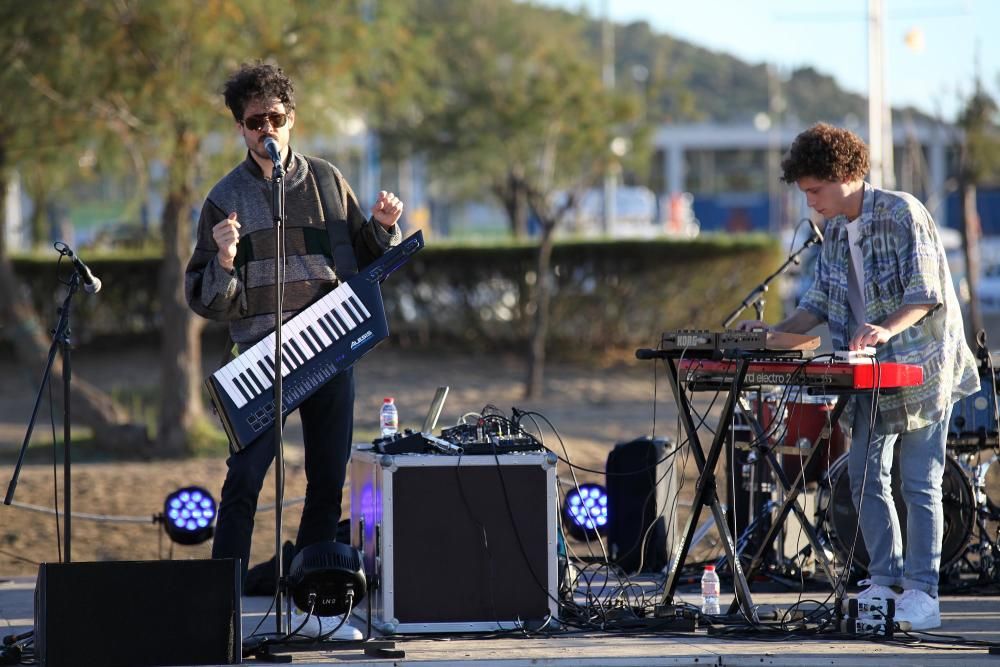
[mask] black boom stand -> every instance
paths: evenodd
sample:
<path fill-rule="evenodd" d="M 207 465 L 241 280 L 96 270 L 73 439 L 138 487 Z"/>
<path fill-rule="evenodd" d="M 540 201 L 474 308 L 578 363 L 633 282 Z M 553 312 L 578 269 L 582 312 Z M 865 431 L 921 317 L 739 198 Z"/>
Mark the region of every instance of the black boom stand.
<path fill-rule="evenodd" d="M 282 537 L 282 508 L 284 484 L 283 431 L 283 397 L 282 374 L 283 361 L 282 344 L 285 243 L 284 206 L 285 201 L 284 182 L 284 170 L 279 158 L 273 161 L 272 180 L 272 208 L 275 237 L 275 325 L 274 358 L 276 362 L 274 366 L 274 413 L 275 485 L 276 500 L 275 507 L 275 577 L 276 585 L 274 602 L 276 621 L 275 630 L 279 636 L 284 633 L 283 626 L 283 597 L 287 583 L 284 575 Z M 291 629 L 290 608 L 289 610 L 289 629 Z"/>
<path fill-rule="evenodd" d="M 798 250 L 791 254 L 781 266 L 766 278 L 746 296 L 739 306 L 724 320 L 723 327 L 727 328 L 731 326 L 745 309 L 753 305 L 756 311 L 757 319 L 762 319 L 765 302 L 765 296 L 773 279 L 787 271 L 790 266 L 801 262 L 800 256 L 810 247 L 822 242 L 822 237 L 815 231 Z"/>
<path fill-rule="evenodd" d="M 70 324 L 71 302 L 81 283 L 80 269 L 78 265 L 68 283 L 68 292 L 58 312 L 59 316 L 55 329 L 46 364 L 27 427 L 25 437 L 3 503 L 8 506 L 12 504 L 22 465 L 33 431 L 44 390 L 50 379 L 57 350 L 62 358 L 64 448 L 63 454 L 64 493 L 64 547 L 63 562 L 71 563 L 71 444 L 71 333 Z M 60 253 L 60 257 L 74 257 L 72 250 L 63 242 L 55 242 L 54 247 Z M 96 292 L 99 288 L 99 282 L 95 288 L 92 275 L 86 291 Z"/>

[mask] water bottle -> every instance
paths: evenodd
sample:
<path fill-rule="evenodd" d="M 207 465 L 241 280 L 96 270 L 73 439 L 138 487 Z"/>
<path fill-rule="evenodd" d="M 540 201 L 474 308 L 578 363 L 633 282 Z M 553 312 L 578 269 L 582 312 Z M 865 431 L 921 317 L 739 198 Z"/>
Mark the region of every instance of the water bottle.
<path fill-rule="evenodd" d="M 382 437 L 387 437 L 396 434 L 398 427 L 398 413 L 393 397 L 385 397 L 380 410 L 380 421 Z"/>
<path fill-rule="evenodd" d="M 716 615 L 720 614 L 719 598 L 720 592 L 720 581 L 715 569 L 715 565 L 706 565 L 701 580 L 702 604 L 701 610 L 704 615 Z"/>

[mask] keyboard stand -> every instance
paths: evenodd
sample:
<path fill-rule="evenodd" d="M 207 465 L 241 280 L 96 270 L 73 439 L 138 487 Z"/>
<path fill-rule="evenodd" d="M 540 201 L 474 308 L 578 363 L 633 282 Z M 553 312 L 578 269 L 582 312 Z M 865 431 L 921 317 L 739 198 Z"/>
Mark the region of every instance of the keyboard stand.
<path fill-rule="evenodd" d="M 673 606 L 673 599 L 681 572 L 698 526 L 699 517 L 703 506 L 709 506 L 723 543 L 724 549 L 733 572 L 734 587 L 736 596 L 733 605 L 740 608 L 745 619 L 757 624 L 759 619 L 726 517 L 719 502 L 715 472 L 729 429 L 722 426 L 731 422 L 751 359 L 748 355 L 736 359 L 736 373 L 723 409 L 713 441 L 706 456 L 697 433 L 698 428 L 694 421 L 689 401 L 679 382 L 677 361 L 682 355 L 682 350 L 670 351 L 657 351 L 656 356 L 664 358 L 669 382 L 678 408 L 680 419 L 699 472 L 692 508 L 680 540 L 671 559 L 660 607 L 664 610 Z M 688 352 L 685 358 L 694 358 L 696 353 Z"/>
<path fill-rule="evenodd" d="M 803 489 L 805 472 L 813 459 L 823 447 L 828 448 L 830 443 L 830 435 L 820 436 L 813 445 L 809 454 L 805 459 L 795 480 L 790 483 L 772 448 L 767 445 L 765 432 L 745 398 L 741 396 L 738 400 L 739 410 L 753 430 L 754 449 L 763 456 L 782 489 L 784 499 L 759 546 L 746 573 L 748 579 L 752 578 L 763 564 L 768 548 L 777 537 L 777 533 L 783 526 L 789 511 L 793 511 L 815 555 L 831 585 L 836 587 L 836 574 L 814 527 L 797 501 L 798 496 Z M 831 414 L 831 424 L 836 424 L 847 405 L 846 397 L 842 396 Z M 729 614 L 736 611 L 735 601 L 730 607 Z"/>

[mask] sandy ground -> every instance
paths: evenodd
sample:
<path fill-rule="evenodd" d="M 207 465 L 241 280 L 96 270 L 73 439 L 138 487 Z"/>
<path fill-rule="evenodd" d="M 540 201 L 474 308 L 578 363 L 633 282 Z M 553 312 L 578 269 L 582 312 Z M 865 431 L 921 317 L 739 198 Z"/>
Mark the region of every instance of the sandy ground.
<path fill-rule="evenodd" d="M 428 354 L 387 348 L 378 349 L 357 366 L 356 432 L 360 439 L 373 437 L 383 396 L 394 396 L 400 412 L 400 427 L 418 427 L 439 384 L 452 387 L 438 426 L 453 424 L 463 414 L 492 404 L 508 415 L 513 407 L 543 413 L 561 433 L 569 456 L 578 465 L 601 470 L 613 444 L 653 432 L 653 369 L 649 363 L 624 360 L 599 366 L 550 364 L 544 398 L 532 402 L 522 399 L 525 365 L 516 357 Z M 111 559 L 153 559 L 169 555 L 172 546 L 151 518 L 160 511 L 166 494 L 181 486 L 198 483 L 217 495 L 225 474 L 224 451 L 216 458 L 156 462 L 97 460 L 83 452 L 74 455 L 72 471 L 73 512 L 131 518 L 134 522 L 73 519 L 71 551 L 74 560 Z M 38 562 L 58 560 L 56 519 L 53 515 L 0 505 L 0 574 L 35 574 Z M 96 353 L 83 349 L 74 354 L 74 373 L 127 398 L 131 392 L 150 394 L 157 384 L 155 348 Z M 40 370 L 18 368 L 10 359 L 0 360 L 0 461 L 5 488 L 30 415 Z M 62 508 L 62 496 L 55 504 L 50 449 L 51 437 L 47 408 L 44 404 L 32 440 L 31 462 L 22 469 L 14 500 L 41 506 Z M 286 430 L 286 500 L 300 498 L 304 492 L 300 424 L 293 414 Z M 271 557 L 274 544 L 274 512 L 263 507 L 274 502 L 274 474 L 266 479 L 256 526 L 251 564 Z M 657 435 L 673 425 L 675 412 L 669 390 L 661 379 L 658 386 Z M 210 548 L 206 545 L 173 547 L 174 558 L 207 558 Z M 284 513 L 283 536 L 293 540 L 301 505 L 293 505 Z M 550 431 L 544 434 L 549 448 L 561 449 Z M 601 476 L 581 471 L 580 479 L 599 481 Z M 568 477 L 568 467 L 560 463 L 558 475 Z M 61 488 L 63 471 L 61 465 L 56 473 Z"/>
<path fill-rule="evenodd" d="M 608 453 L 616 443 L 651 434 L 677 439 L 676 407 L 662 372 L 655 383 L 652 364 L 622 357 L 594 365 L 553 363 L 548 366 L 544 398 L 528 401 L 522 398 L 525 364 L 515 356 L 429 353 L 381 347 L 357 365 L 356 442 L 371 440 L 376 431 L 382 398 L 393 395 L 400 411 L 400 427 L 419 428 L 437 386 L 448 385 L 451 389 L 437 428 L 453 424 L 465 413 L 478 412 L 490 404 L 509 416 L 513 406 L 545 415 L 562 437 L 566 453 L 552 431 L 543 431 L 545 445 L 583 467 L 603 471 Z M 132 460 L 113 460 L 77 449 L 72 470 L 72 510 L 111 519 L 74 518 L 72 525 L 72 557 L 74 561 L 209 557 L 210 545 L 173 546 L 152 518 L 161 511 L 166 494 L 182 486 L 197 484 L 218 495 L 226 471 L 224 450 L 215 457 L 178 461 L 144 461 L 141 453 Z M 0 505 L 0 575 L 35 574 L 38 563 L 59 561 L 58 542 L 63 530 L 53 514 Z M 83 349 L 74 354 L 74 373 L 130 402 L 135 396 L 154 396 L 157 383 L 156 348 L 137 348 L 99 352 Z M 6 490 L 34 399 L 40 370 L 19 368 L 10 358 L 0 358 L 0 478 Z M 32 441 L 29 463 L 22 470 L 15 501 L 62 510 L 62 498 L 54 499 L 54 475 L 62 488 L 63 468 L 53 471 L 47 406 L 43 406 Z M 292 501 L 283 518 L 283 539 L 295 539 L 305 482 L 302 467 L 301 425 L 293 414 L 286 427 L 286 501 Z M 266 478 L 256 525 L 251 564 L 269 559 L 274 549 L 274 472 Z M 685 504 L 694 493 L 695 464 L 686 456 L 678 525 L 682 528 L 689 512 Z M 989 482 L 991 497 L 1000 502 L 1000 460 L 991 469 Z M 603 482 L 603 474 L 579 471 L 578 480 Z M 709 549 L 718 544 L 713 528 L 700 548 Z M 570 479 L 570 467 L 560 462 L 556 472 L 562 480 Z M 213 371 L 214 353 L 206 352 L 205 375 Z M 696 405 L 704 411 L 708 396 L 700 393 Z M 346 493 L 344 516 L 350 516 Z M 703 442 L 712 436 L 702 432 Z"/>

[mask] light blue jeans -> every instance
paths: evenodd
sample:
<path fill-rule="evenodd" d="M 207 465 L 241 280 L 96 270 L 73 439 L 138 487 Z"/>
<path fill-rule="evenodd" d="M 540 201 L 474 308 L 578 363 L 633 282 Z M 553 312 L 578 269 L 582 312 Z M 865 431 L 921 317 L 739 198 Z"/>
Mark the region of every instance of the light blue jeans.
<path fill-rule="evenodd" d="M 946 456 L 946 439 L 951 407 L 937 424 L 903 434 L 885 433 L 881 419 L 877 417 L 869 445 L 871 396 L 855 396 L 856 407 L 848 463 L 848 471 L 855 509 L 859 511 L 861 532 L 870 558 L 869 573 L 872 583 L 919 590 L 937 597 L 943 533 L 942 486 Z M 900 468 L 902 496 L 907 509 L 906 546 L 904 555 L 901 529 L 893 499 L 890 474 L 893 461 L 893 451 L 896 438 L 900 439 Z"/>

